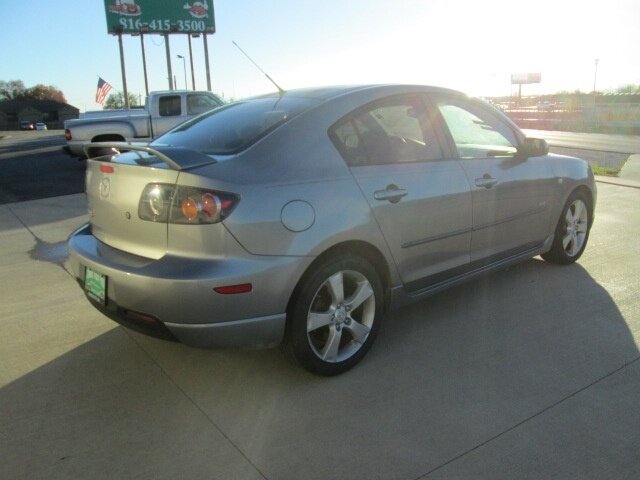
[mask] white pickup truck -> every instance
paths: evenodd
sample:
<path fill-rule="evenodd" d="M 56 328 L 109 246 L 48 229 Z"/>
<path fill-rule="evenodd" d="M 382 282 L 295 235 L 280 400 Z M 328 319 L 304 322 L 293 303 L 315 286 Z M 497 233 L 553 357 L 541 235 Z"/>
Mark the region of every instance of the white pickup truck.
<path fill-rule="evenodd" d="M 65 136 L 67 143 L 63 150 L 71 156 L 84 157 L 83 144 L 90 142 L 123 141 L 147 142 L 189 119 L 219 106 L 224 103 L 220 98 L 208 91 L 173 91 L 151 92 L 146 101 L 146 108 L 138 110 L 127 110 L 121 111 L 113 110 L 102 112 L 96 116 L 92 115 L 87 118 L 68 120 L 64 122 Z"/>

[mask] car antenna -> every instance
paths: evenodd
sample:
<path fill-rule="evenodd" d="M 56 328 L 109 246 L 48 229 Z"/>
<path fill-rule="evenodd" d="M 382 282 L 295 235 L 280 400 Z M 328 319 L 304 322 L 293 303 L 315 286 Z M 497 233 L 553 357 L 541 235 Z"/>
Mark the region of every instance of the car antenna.
<path fill-rule="evenodd" d="M 285 90 L 280 87 L 259 65 L 233 40 L 232 39 L 232 43 L 251 61 L 267 78 L 273 85 L 275 85 L 278 90 L 280 94 L 284 94 Z"/>

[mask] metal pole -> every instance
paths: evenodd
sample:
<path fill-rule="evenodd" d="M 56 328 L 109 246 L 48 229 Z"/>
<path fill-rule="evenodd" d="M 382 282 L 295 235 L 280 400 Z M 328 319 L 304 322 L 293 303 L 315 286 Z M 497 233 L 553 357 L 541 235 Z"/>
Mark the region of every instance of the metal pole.
<path fill-rule="evenodd" d="M 146 58 L 144 44 L 144 37 L 143 33 L 140 34 L 141 46 L 142 53 L 143 69 L 144 73 L 145 89 L 146 96 L 148 96 L 149 92 L 148 87 L 148 80 L 146 64 Z"/>
<path fill-rule="evenodd" d="M 172 84 L 173 80 L 174 77 L 172 72 L 170 52 L 169 38 L 169 34 L 164 34 L 165 41 L 166 55 L 168 74 L 169 90 L 173 90 L 174 89 L 173 82 Z"/>
<path fill-rule="evenodd" d="M 207 85 L 207 90 L 211 92 L 211 79 L 210 74 L 209 55 L 208 51 L 207 34 L 203 32 L 203 36 L 204 50 L 206 67 Z"/>
<path fill-rule="evenodd" d="M 596 91 L 596 87 L 597 71 L 598 67 L 599 59 L 595 59 L 594 61 L 595 65 L 594 78 L 593 89 L 594 95 Z"/>
<path fill-rule="evenodd" d="M 192 88 L 194 91 L 196 90 L 194 72 L 193 57 L 192 52 L 192 48 L 191 35 L 188 35 L 189 56 L 190 58 L 191 75 L 192 79 Z"/>
<path fill-rule="evenodd" d="M 122 33 L 120 32 L 116 35 L 118 35 L 119 48 L 120 56 L 122 77 L 124 97 L 125 106 L 126 110 L 130 108 L 127 88 L 125 67 L 124 56 L 124 52 L 122 38 Z"/>

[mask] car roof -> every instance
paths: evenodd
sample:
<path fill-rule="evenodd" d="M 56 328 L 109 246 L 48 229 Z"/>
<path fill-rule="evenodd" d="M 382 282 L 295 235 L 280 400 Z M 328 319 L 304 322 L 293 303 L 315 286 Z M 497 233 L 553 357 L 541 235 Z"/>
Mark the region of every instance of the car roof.
<path fill-rule="evenodd" d="M 419 91 L 435 93 L 445 93 L 461 95 L 461 92 L 440 87 L 419 85 L 403 84 L 373 84 L 369 85 L 351 85 L 333 86 L 317 87 L 293 89 L 282 92 L 274 92 L 256 96 L 244 100 L 268 98 L 283 96 L 297 97 L 315 99 L 322 101 L 330 99 L 347 94 L 365 90 L 377 90 L 382 92 L 386 91 L 390 94 L 406 92 L 414 92 Z"/>

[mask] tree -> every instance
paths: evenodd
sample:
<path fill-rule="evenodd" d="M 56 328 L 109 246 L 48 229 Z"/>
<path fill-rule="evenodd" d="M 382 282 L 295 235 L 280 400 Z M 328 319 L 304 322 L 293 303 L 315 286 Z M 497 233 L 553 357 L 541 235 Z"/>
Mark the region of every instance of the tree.
<path fill-rule="evenodd" d="M 14 80 L 6 82 L 7 81 L 0 80 L 0 100 L 15 100 L 20 99 L 26 90 L 24 83 L 20 80 Z"/>
<path fill-rule="evenodd" d="M 615 89 L 615 93 L 622 94 L 640 94 L 640 85 L 632 84 L 628 84 L 619 87 Z"/>
<path fill-rule="evenodd" d="M 34 100 L 53 100 L 62 103 L 68 103 L 62 91 L 53 86 L 46 86 L 42 84 L 39 84 L 26 90 L 25 95 L 25 99 Z"/>
<path fill-rule="evenodd" d="M 104 109 L 121 109 L 125 108 L 124 96 L 123 92 L 117 92 L 109 95 L 104 105 Z M 130 107 L 133 107 L 139 105 L 138 101 L 138 97 L 132 93 L 128 93 L 129 103 Z"/>
<path fill-rule="evenodd" d="M 66 99 L 63 93 L 54 86 L 48 86 L 40 84 L 30 88 L 26 88 L 22 80 L 13 80 L 11 81 L 0 81 L 0 100 L 53 100 L 63 103 L 67 103 Z"/>

